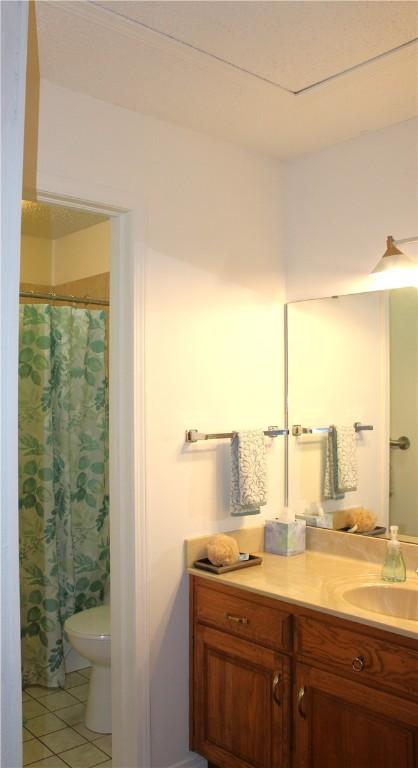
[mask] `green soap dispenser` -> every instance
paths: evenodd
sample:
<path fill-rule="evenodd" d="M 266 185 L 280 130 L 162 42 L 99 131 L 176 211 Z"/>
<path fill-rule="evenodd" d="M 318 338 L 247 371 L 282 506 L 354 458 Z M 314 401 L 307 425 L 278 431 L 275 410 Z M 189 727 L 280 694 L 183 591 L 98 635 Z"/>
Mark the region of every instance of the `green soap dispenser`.
<path fill-rule="evenodd" d="M 403 556 L 401 550 L 401 545 L 398 539 L 398 526 L 392 525 L 390 528 L 391 539 L 387 542 L 387 550 L 382 571 L 382 580 L 389 582 L 402 582 L 406 580 L 406 568 Z"/>

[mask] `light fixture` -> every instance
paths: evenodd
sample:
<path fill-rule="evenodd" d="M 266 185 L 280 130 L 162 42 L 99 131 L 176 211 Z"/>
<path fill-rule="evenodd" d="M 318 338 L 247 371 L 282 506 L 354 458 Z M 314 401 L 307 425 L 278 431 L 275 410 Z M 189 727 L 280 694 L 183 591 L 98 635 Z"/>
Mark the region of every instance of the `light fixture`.
<path fill-rule="evenodd" d="M 385 252 L 374 269 L 369 274 L 373 274 L 396 270 L 406 270 L 417 269 L 417 261 L 413 257 L 406 255 L 396 247 L 399 244 L 418 241 L 418 237 L 407 238 L 399 240 L 395 240 L 390 234 L 387 238 L 387 247 Z"/>

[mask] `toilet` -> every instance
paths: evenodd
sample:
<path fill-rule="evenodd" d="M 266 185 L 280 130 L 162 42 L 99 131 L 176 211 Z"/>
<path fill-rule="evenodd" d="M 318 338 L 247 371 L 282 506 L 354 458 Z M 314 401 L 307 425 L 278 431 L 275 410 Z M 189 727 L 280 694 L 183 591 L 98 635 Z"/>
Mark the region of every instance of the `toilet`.
<path fill-rule="evenodd" d="M 110 605 L 103 605 L 79 612 L 67 619 L 64 624 L 64 630 L 73 649 L 79 654 L 90 661 L 92 664 L 85 718 L 85 724 L 90 730 L 100 733 L 112 733 L 111 708 L 111 644 L 110 621 Z"/>

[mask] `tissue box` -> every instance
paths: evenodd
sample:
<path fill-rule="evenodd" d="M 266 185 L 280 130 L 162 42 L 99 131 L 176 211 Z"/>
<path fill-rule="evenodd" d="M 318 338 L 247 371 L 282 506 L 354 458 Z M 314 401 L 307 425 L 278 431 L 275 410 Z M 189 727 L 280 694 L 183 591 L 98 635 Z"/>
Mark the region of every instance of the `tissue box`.
<path fill-rule="evenodd" d="M 305 522 L 305 524 L 310 526 L 313 527 L 318 527 L 318 520 L 320 519 L 318 515 L 306 514 L 296 514 L 296 520 L 306 521 Z"/>
<path fill-rule="evenodd" d="M 347 510 L 338 510 L 331 512 L 326 512 L 321 515 L 295 515 L 298 520 L 302 519 L 306 521 L 306 524 L 314 527 L 339 530 L 347 526 Z"/>
<path fill-rule="evenodd" d="M 282 522 L 278 520 L 266 521 L 265 528 L 265 551 L 270 553 L 288 556 L 303 553 L 305 550 L 306 524 L 306 520 L 296 520 L 293 522 Z"/>

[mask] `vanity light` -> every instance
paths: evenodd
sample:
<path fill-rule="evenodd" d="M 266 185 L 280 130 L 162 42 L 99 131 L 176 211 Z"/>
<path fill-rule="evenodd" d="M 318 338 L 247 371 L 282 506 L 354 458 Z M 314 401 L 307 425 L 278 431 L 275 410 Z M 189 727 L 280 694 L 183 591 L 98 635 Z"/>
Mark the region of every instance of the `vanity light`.
<path fill-rule="evenodd" d="M 385 252 L 374 269 L 372 270 L 370 274 L 380 273 L 395 270 L 406 270 L 417 269 L 418 263 L 413 257 L 406 255 L 396 247 L 399 244 L 418 241 L 418 237 L 407 238 L 399 240 L 394 240 L 393 236 L 389 235 L 387 238 L 387 247 Z"/>

